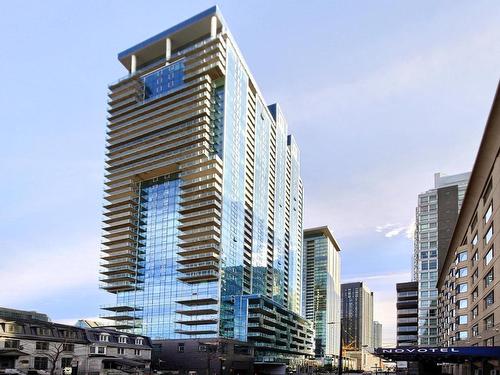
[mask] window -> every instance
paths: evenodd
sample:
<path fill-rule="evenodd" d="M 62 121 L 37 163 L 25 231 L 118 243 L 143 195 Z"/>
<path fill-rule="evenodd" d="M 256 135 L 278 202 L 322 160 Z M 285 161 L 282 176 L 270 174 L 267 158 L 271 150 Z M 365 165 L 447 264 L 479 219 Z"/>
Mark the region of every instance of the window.
<path fill-rule="evenodd" d="M 183 86 L 184 70 L 184 61 L 181 60 L 151 73 L 143 77 L 144 87 L 144 100 L 155 98 L 163 95 L 178 87 Z"/>
<path fill-rule="evenodd" d="M 467 260 L 467 252 L 465 251 L 463 252 L 461 252 L 457 254 L 457 262 L 463 262 Z"/>
<path fill-rule="evenodd" d="M 492 206 L 492 202 L 491 202 L 487 209 L 485 214 L 484 217 L 484 223 L 487 223 L 491 217 L 493 208 Z"/>
<path fill-rule="evenodd" d="M 493 225 L 491 225 L 488 229 L 484 237 L 484 244 L 487 245 L 488 245 L 493 235 Z"/>
<path fill-rule="evenodd" d="M 489 265 L 492 260 L 494 255 L 494 251 L 493 247 L 489 249 L 484 258 L 484 262 L 486 266 Z"/>
<path fill-rule="evenodd" d="M 478 315 L 478 306 L 476 305 L 472 310 L 471 312 L 472 316 L 472 320 L 476 319 Z"/>
<path fill-rule="evenodd" d="M 484 319 L 485 330 L 492 328 L 494 325 L 494 314 L 492 314 L 490 315 Z"/>
<path fill-rule="evenodd" d="M 65 357 L 61 358 L 61 368 L 71 367 L 72 359 L 71 357 Z"/>
<path fill-rule="evenodd" d="M 125 348 L 121 347 L 117 348 L 117 350 L 119 355 L 124 355 L 125 353 Z"/>
<path fill-rule="evenodd" d="M 492 189 L 492 181 L 491 178 L 488 184 L 485 189 L 485 191 L 482 198 L 483 198 L 483 204 L 485 204 L 487 200 Z"/>
<path fill-rule="evenodd" d="M 20 342 L 19 340 L 7 339 L 5 341 L 5 348 L 14 349 L 18 349 L 20 346 Z"/>
<path fill-rule="evenodd" d="M 467 268 L 465 267 L 461 268 L 459 268 L 456 272 L 456 277 L 463 277 L 467 276 Z"/>
<path fill-rule="evenodd" d="M 485 308 L 487 308 L 492 305 L 494 304 L 494 293 L 492 290 L 485 298 L 484 300 Z"/>
<path fill-rule="evenodd" d="M 36 342 L 36 350 L 48 350 L 49 348 L 49 343 L 47 342 Z"/>
<path fill-rule="evenodd" d="M 138 345 L 143 345 L 143 338 L 136 338 L 135 340 L 135 344 Z"/>
<path fill-rule="evenodd" d="M 105 342 L 109 342 L 109 334 L 103 333 L 102 332 L 99 336 L 99 341 Z"/>
<path fill-rule="evenodd" d="M 66 338 L 76 338 L 77 335 L 75 331 L 66 330 L 62 330 L 61 333 L 62 336 Z"/>
<path fill-rule="evenodd" d="M 11 333 L 23 333 L 23 327 L 19 325 L 14 324 L 10 324 L 6 326 L 6 332 Z"/>
<path fill-rule="evenodd" d="M 43 327 L 38 327 L 36 330 L 38 335 L 47 336 L 51 336 L 51 329 Z"/>
<path fill-rule="evenodd" d="M 478 297 L 478 289 L 477 287 L 473 290 L 472 295 L 472 301 L 475 301 Z"/>
<path fill-rule="evenodd" d="M 492 346 L 496 345 L 494 343 L 494 337 L 490 337 L 492 338 L 489 338 L 484 341 L 486 347 L 487 346 Z"/>
<path fill-rule="evenodd" d="M 178 347 L 177 351 L 180 353 L 184 353 L 184 343 L 178 343 Z"/>
<path fill-rule="evenodd" d="M 471 329 L 471 333 L 473 337 L 478 336 L 479 332 L 479 328 L 478 324 L 475 324 Z"/>
<path fill-rule="evenodd" d="M 46 357 L 35 357 L 34 360 L 34 368 L 37 370 L 47 370 L 48 368 L 48 358 Z"/>
<path fill-rule="evenodd" d="M 486 288 L 490 286 L 493 281 L 494 276 L 493 267 L 487 274 L 484 278 L 484 287 Z"/>
<path fill-rule="evenodd" d="M 467 331 L 458 331 L 456 334 L 456 340 L 460 341 L 462 340 L 466 340 L 468 338 L 468 334 Z"/>
<path fill-rule="evenodd" d="M 478 279 L 478 269 L 476 269 L 473 274 L 472 277 L 472 283 L 475 283 Z"/>
<path fill-rule="evenodd" d="M 126 344 L 127 342 L 127 336 L 119 336 L 119 343 Z"/>
<path fill-rule="evenodd" d="M 471 242 L 472 244 L 472 246 L 476 246 L 476 245 L 478 241 L 478 234 L 476 233 L 473 238 Z"/>
<path fill-rule="evenodd" d="M 458 308 L 461 309 L 467 308 L 467 301 L 468 303 L 467 299 L 460 299 L 462 300 L 458 300 L 457 305 Z"/>
<path fill-rule="evenodd" d="M 93 354 L 106 354 L 106 347 L 100 346 L 91 346 L 90 349 L 90 353 Z"/>
<path fill-rule="evenodd" d="M 474 230 L 477 224 L 477 214 L 476 212 L 471 222 L 471 229 L 470 227 L 471 232 Z"/>
<path fill-rule="evenodd" d="M 476 251 L 473 255 L 471 259 L 472 263 L 472 265 L 475 265 L 476 263 L 479 259 L 478 251 Z"/>
<path fill-rule="evenodd" d="M 134 355 L 139 356 L 141 355 L 141 350 L 137 349 L 134 349 Z"/>
<path fill-rule="evenodd" d="M 74 344 L 70 344 L 64 343 L 63 346 L 63 351 L 72 352 L 74 351 Z"/>
<path fill-rule="evenodd" d="M 460 283 L 462 284 L 458 284 L 456 290 L 457 293 L 463 293 L 467 292 L 467 287 L 468 287 L 467 283 Z"/>
<path fill-rule="evenodd" d="M 457 317 L 457 324 L 463 325 L 461 324 L 467 324 L 468 320 L 468 319 L 467 315 L 461 315 Z"/>

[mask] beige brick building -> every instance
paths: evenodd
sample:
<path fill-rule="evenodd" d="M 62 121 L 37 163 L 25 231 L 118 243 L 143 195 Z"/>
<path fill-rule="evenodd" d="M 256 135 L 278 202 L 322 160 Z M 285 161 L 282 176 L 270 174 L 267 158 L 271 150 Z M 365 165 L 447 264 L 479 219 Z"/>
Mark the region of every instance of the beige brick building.
<path fill-rule="evenodd" d="M 500 247 L 500 236 L 498 235 L 500 226 L 500 163 L 499 159 L 500 143 L 500 97 L 497 91 L 476 159 L 458 219 L 446 257 L 441 267 L 437 286 L 439 291 L 438 315 L 440 344 L 444 346 L 486 346 L 491 347 L 500 345 L 500 258 L 498 254 Z M 500 360 L 488 360 L 490 361 L 473 362 L 451 370 L 456 371 L 466 371 L 475 375 L 475 370 L 483 369 L 483 373 L 489 374 L 492 369 L 500 370 Z"/>

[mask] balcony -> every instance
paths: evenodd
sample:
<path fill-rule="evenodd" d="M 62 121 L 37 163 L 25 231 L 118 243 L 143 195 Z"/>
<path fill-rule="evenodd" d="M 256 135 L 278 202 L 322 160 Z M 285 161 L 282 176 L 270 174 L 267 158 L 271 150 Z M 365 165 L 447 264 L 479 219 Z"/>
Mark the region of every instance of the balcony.
<path fill-rule="evenodd" d="M 201 271 L 191 272 L 186 272 L 185 275 L 177 277 L 178 280 L 183 281 L 187 283 L 197 283 L 207 281 L 214 281 L 218 280 L 219 276 L 219 275 L 218 271 L 212 270 L 205 270 Z"/>
<path fill-rule="evenodd" d="M 116 293 L 122 291 L 129 291 L 137 289 L 141 289 L 137 287 L 136 286 L 135 282 L 125 281 L 119 281 L 121 282 L 117 282 L 102 284 L 100 286 L 101 289 L 104 289 L 112 293 Z"/>

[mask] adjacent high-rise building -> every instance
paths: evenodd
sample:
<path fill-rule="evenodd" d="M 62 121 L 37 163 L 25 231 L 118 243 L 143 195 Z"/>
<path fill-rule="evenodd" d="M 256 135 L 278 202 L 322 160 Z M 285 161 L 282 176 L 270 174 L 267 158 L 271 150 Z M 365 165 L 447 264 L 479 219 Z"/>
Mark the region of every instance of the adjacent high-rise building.
<path fill-rule="evenodd" d="M 498 254 L 500 247 L 500 122 L 500 85 L 499 85 L 479 148 L 460 213 L 447 251 L 444 255 L 443 267 L 440 272 L 437 286 L 439 290 L 439 330 L 440 346 L 500 346 L 500 258 Z M 497 356 L 497 361 L 478 361 L 472 364 L 472 360 L 467 364 L 462 366 L 468 367 L 467 372 L 474 371 L 485 374 L 500 373 L 500 363 Z M 472 365 L 478 366 L 471 370 Z M 452 373 L 467 373 L 465 371 Z"/>
<path fill-rule="evenodd" d="M 447 176 L 436 172 L 434 176 L 434 188 L 418 195 L 418 205 L 416 211 L 416 227 L 414 236 L 413 281 L 418 282 L 419 295 L 418 300 L 418 346 L 432 346 L 437 344 L 437 300 L 438 292 L 436 286 L 438 271 L 442 266 L 443 260 L 447 250 L 460 209 L 470 175 L 470 173 L 465 173 Z"/>
<path fill-rule="evenodd" d="M 342 301 L 341 312 L 343 345 L 345 350 L 360 351 L 366 348 L 370 349 L 372 345 L 373 323 L 373 292 L 370 291 L 363 282 L 354 282 L 341 285 L 341 297 Z"/>
<path fill-rule="evenodd" d="M 396 284 L 397 298 L 397 347 L 414 346 L 418 345 L 418 282 L 405 282 Z"/>
<path fill-rule="evenodd" d="M 312 325 L 300 317 L 302 285 L 302 236 L 303 190 L 300 175 L 300 158 L 298 146 L 288 132 L 287 123 L 278 105 L 267 105 L 217 7 L 213 7 L 120 53 L 117 58 L 128 71 L 127 75 L 109 86 L 109 111 L 107 133 L 102 288 L 116 295 L 116 303 L 103 308 L 110 312 L 104 317 L 115 320 L 119 329 L 160 339 L 205 338 L 223 337 L 255 342 L 269 357 L 269 351 L 276 349 L 291 356 L 308 354 L 312 346 Z M 276 315 L 266 326 L 259 317 L 270 310 Z"/>
<path fill-rule="evenodd" d="M 382 325 L 379 321 L 374 321 L 373 324 L 372 344 L 373 349 L 374 348 L 378 348 L 382 347 Z"/>
<path fill-rule="evenodd" d="M 319 358 L 327 357 L 338 358 L 340 347 L 340 314 L 341 310 L 340 287 L 340 247 L 327 226 L 304 230 L 303 287 L 303 313 L 307 319 L 314 321 L 315 327 L 315 356 Z"/>

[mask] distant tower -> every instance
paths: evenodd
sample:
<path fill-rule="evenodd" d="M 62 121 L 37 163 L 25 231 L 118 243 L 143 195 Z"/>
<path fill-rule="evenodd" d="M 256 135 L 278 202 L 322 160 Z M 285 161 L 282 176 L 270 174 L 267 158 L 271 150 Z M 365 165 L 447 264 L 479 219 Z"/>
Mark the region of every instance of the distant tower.
<path fill-rule="evenodd" d="M 373 293 L 365 286 L 363 282 L 341 284 L 341 292 L 342 304 L 341 315 L 343 331 L 343 340 L 346 348 L 354 350 L 361 350 L 366 347 L 371 348 L 372 344 L 373 326 Z"/>
<path fill-rule="evenodd" d="M 326 357 L 338 357 L 340 348 L 340 314 L 341 310 L 340 287 L 340 248 L 328 227 L 313 228 L 304 230 L 303 291 L 303 311 L 306 318 L 315 322 L 315 356 L 319 358 Z"/>

